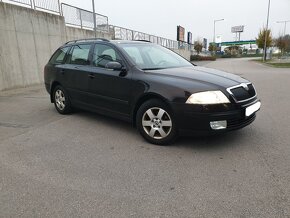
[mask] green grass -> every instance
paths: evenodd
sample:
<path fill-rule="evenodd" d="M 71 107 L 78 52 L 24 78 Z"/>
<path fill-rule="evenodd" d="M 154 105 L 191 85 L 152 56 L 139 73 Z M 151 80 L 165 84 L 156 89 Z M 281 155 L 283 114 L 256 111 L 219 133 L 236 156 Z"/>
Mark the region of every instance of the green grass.
<path fill-rule="evenodd" d="M 279 68 L 290 68 L 290 62 L 288 63 L 274 63 L 270 61 L 266 61 L 265 64 L 262 59 L 255 59 L 251 61 L 254 61 L 259 62 L 268 66 Z"/>
<path fill-rule="evenodd" d="M 270 65 L 274 67 L 281 68 L 290 68 L 290 63 L 267 63 L 265 64 Z"/>

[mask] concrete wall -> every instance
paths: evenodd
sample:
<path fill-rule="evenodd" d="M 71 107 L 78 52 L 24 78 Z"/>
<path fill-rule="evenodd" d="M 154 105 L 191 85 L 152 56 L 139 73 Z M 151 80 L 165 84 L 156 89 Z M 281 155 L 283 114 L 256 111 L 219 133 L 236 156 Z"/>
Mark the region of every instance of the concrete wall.
<path fill-rule="evenodd" d="M 184 49 L 177 49 L 179 50 L 174 49 L 173 51 L 177 53 L 185 58 L 190 61 L 191 51 Z"/>
<path fill-rule="evenodd" d="M 63 17 L 30 9 L 0 2 L 0 90 L 8 89 L 18 87 L 23 87 L 35 84 L 43 83 L 43 68 L 54 51 L 65 42 L 69 40 L 94 37 L 93 31 L 87 30 L 83 30 L 78 28 L 66 27 Z M 98 37 L 111 38 L 110 34 L 98 33 Z"/>
<path fill-rule="evenodd" d="M 43 69 L 53 52 L 61 45 L 70 40 L 85 38 L 90 38 L 94 37 L 94 32 L 89 30 L 83 30 L 79 28 L 67 27 L 65 24 L 64 18 L 60 16 L 10 4 L 0 2 L 0 91 L 2 90 L 20 87 L 25 87 L 30 85 L 43 83 Z M 113 37 L 112 33 L 106 33 L 98 32 L 97 37 L 112 39 Z M 190 52 L 185 50 L 177 50 L 177 52 L 189 60 Z"/>

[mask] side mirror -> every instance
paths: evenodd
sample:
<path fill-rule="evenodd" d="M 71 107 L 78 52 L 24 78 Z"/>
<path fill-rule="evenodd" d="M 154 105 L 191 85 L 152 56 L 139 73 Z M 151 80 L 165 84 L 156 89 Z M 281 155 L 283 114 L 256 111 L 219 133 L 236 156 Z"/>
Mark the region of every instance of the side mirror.
<path fill-rule="evenodd" d="M 119 62 L 111 61 L 112 62 L 108 62 L 105 67 L 108 69 L 114 70 L 117 71 L 121 71 L 123 67 L 122 66 Z"/>

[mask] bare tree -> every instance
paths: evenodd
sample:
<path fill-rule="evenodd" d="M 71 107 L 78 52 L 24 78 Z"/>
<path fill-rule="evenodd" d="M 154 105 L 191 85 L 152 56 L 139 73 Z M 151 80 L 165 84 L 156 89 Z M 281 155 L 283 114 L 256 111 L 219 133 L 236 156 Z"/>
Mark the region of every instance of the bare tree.
<path fill-rule="evenodd" d="M 285 42 L 286 42 L 286 46 L 285 50 L 286 52 L 290 52 L 290 35 L 288 34 L 284 36 Z"/>
<path fill-rule="evenodd" d="M 280 36 L 276 39 L 275 40 L 275 46 L 276 46 L 280 49 L 282 56 L 285 52 L 285 50 L 287 46 L 287 42 L 285 36 Z"/>

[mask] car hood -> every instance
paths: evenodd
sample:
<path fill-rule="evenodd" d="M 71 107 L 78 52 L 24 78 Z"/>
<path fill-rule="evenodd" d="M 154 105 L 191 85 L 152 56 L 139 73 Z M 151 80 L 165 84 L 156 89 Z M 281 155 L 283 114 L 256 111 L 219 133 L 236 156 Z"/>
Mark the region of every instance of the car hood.
<path fill-rule="evenodd" d="M 218 87 L 227 88 L 238 85 L 242 83 L 246 83 L 249 82 L 245 79 L 239 76 L 214 69 L 204 67 L 194 66 L 194 67 L 172 68 L 167 69 L 155 70 L 145 71 L 148 73 L 150 73 L 164 77 L 169 77 L 173 79 L 177 82 L 178 79 L 178 81 L 183 80 L 187 82 L 192 81 L 205 84 L 206 85 L 214 86 Z"/>

